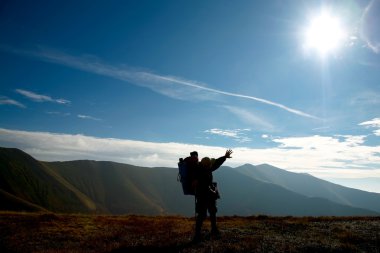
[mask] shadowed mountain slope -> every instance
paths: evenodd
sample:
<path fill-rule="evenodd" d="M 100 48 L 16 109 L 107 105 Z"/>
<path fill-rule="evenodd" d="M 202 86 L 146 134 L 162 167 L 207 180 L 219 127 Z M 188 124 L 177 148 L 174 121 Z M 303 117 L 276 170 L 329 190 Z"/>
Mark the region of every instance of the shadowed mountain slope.
<path fill-rule="evenodd" d="M 41 207 L 52 211 L 69 212 L 86 212 L 90 210 L 83 202 L 73 191 L 69 189 L 52 175 L 55 172 L 50 172 L 48 168 L 44 167 L 42 163 L 39 162 L 29 155 L 22 151 L 17 149 L 0 148 L 0 189 L 8 194 L 3 194 L 3 200 L 11 202 L 15 200 L 12 196 Z"/>
<path fill-rule="evenodd" d="M 340 216 L 376 215 L 376 212 L 335 203 L 326 199 L 320 198 L 312 198 L 288 190 L 280 186 L 270 183 L 263 182 L 243 175 L 244 174 L 236 173 L 236 169 L 223 166 L 221 170 L 215 173 L 215 179 L 220 182 L 220 190 L 222 198 L 219 205 L 222 215 L 247 215 L 256 214 L 279 215 L 310 216 L 325 216 L 329 215 Z"/>
<path fill-rule="evenodd" d="M 33 212 L 38 211 L 44 211 L 46 212 L 47 210 L 37 205 L 17 197 L 5 191 L 1 190 L 0 191 L 0 210 L 17 211 L 29 211 Z"/>
<path fill-rule="evenodd" d="M 48 167 L 55 170 L 63 177 L 77 188 L 92 199 L 96 204 L 98 209 L 115 214 L 133 213 L 154 215 L 170 213 L 175 214 L 191 214 L 192 210 L 193 201 L 181 193 L 179 184 L 176 180 L 177 172 L 174 168 L 152 168 L 140 167 L 112 162 L 101 162 L 82 160 L 81 161 L 57 162 L 43 163 Z"/>
<path fill-rule="evenodd" d="M 342 186 L 319 179 L 308 174 L 292 173 L 267 164 L 255 166 L 248 164 L 235 168 L 239 172 L 254 179 L 264 182 L 275 184 L 297 193 L 310 197 L 324 198 L 334 202 L 346 205 L 359 207 L 372 210 L 380 213 L 380 194 L 363 191 Z"/>

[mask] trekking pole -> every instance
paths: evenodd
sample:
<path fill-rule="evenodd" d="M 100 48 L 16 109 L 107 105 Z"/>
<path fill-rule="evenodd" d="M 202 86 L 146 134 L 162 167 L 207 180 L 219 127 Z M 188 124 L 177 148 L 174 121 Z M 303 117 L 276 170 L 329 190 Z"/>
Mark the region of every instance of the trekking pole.
<path fill-rule="evenodd" d="M 194 216 L 195 222 L 196 224 L 197 216 L 197 200 L 196 196 L 197 196 L 196 192 L 196 188 L 195 187 L 194 194 Z"/>
<path fill-rule="evenodd" d="M 196 219 L 196 212 L 197 214 L 196 209 L 196 205 L 197 201 L 196 200 L 196 196 L 194 196 L 194 205 L 195 203 L 194 208 L 194 212 L 195 210 L 194 215 L 195 221 Z"/>

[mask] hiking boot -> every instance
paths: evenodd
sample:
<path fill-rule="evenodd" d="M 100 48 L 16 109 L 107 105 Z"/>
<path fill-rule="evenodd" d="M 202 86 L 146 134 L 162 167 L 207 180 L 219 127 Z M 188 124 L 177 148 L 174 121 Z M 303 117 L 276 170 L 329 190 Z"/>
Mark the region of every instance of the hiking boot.
<path fill-rule="evenodd" d="M 211 236 L 214 238 L 219 239 L 221 236 L 221 234 L 219 230 L 217 229 L 212 229 L 211 232 Z"/>
<path fill-rule="evenodd" d="M 202 239 L 200 234 L 195 234 L 193 238 L 192 243 L 196 243 L 194 244 L 199 243 L 203 240 Z"/>

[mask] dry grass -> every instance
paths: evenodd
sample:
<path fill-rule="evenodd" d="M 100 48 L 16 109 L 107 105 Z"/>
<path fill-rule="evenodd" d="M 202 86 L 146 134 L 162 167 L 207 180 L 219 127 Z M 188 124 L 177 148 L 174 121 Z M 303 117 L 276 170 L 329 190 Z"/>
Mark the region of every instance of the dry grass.
<path fill-rule="evenodd" d="M 204 240 L 196 245 L 191 243 L 194 226 L 194 218 L 170 216 L 155 217 L 139 216 L 66 215 L 62 214 L 42 213 L 26 213 L 0 212 L 0 252 L 44 252 L 48 253 L 65 252 L 380 252 L 380 217 L 346 217 L 342 218 L 334 217 L 272 217 L 264 216 L 242 217 L 219 217 L 218 222 L 222 234 L 220 238 L 213 238 L 208 235 L 209 223 L 204 224 Z"/>

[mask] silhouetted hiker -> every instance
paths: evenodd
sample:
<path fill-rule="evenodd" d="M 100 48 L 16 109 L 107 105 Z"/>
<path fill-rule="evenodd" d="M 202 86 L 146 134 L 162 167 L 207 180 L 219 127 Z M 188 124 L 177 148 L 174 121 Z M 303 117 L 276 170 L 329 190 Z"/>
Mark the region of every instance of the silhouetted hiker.
<path fill-rule="evenodd" d="M 211 235 L 215 236 L 219 236 L 220 234 L 216 224 L 216 212 L 217 214 L 216 200 L 220 198 L 216 183 L 213 181 L 213 177 L 212 172 L 219 168 L 224 162 L 227 158 L 231 158 L 232 150 L 227 150 L 224 156 L 217 159 L 211 159 L 208 157 L 204 157 L 199 164 L 196 170 L 195 177 L 195 187 L 196 209 L 196 222 L 195 235 L 193 241 L 195 242 L 199 242 L 201 238 L 201 230 L 203 222 L 207 216 L 207 211 L 209 212 L 211 224 Z"/>

